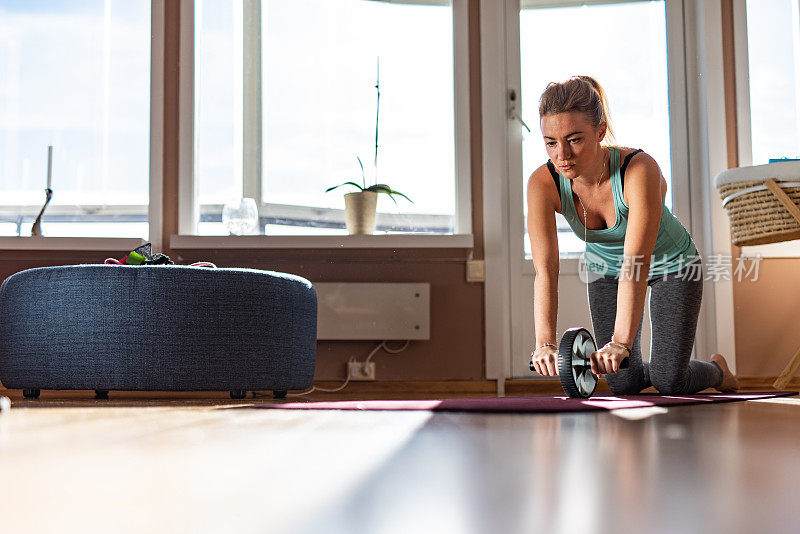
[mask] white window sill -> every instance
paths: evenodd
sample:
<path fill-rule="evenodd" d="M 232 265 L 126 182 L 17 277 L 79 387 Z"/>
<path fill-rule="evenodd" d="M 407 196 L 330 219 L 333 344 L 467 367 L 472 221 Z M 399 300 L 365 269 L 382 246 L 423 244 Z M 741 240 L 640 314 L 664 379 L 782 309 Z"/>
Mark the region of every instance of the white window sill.
<path fill-rule="evenodd" d="M 80 237 L 12 237 L 0 237 L 0 251 L 40 250 L 87 251 L 130 251 L 146 242 L 140 238 L 102 238 Z"/>
<path fill-rule="evenodd" d="M 213 249 L 405 249 L 431 249 L 435 248 L 472 249 L 474 245 L 474 238 L 472 234 L 442 235 L 391 234 L 387 235 L 306 236 L 266 236 L 262 235 L 244 236 L 208 236 L 172 235 L 170 239 L 170 248 L 174 250 Z"/>

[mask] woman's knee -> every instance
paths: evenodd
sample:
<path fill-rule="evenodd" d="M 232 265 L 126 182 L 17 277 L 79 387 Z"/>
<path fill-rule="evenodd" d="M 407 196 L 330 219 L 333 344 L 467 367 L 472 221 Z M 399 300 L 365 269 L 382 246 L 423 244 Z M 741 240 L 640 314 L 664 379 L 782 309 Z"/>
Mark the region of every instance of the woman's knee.
<path fill-rule="evenodd" d="M 662 378 L 654 377 L 651 370 L 651 380 L 653 387 L 658 390 L 659 393 L 663 395 L 678 395 L 687 393 L 688 380 L 682 380 L 678 377 L 668 377 Z"/>

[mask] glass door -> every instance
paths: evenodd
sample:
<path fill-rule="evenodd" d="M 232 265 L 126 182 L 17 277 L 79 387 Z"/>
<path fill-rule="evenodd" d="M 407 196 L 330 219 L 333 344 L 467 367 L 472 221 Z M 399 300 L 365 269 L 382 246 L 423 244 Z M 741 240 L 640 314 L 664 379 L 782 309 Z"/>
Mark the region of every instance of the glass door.
<path fill-rule="evenodd" d="M 685 163 L 681 148 L 685 146 L 685 132 L 673 125 L 684 123 L 670 97 L 670 85 L 681 79 L 683 61 L 669 52 L 682 43 L 670 43 L 672 36 L 681 34 L 670 27 L 682 27 L 681 1 L 588 1 L 506 0 L 508 97 L 516 97 L 509 103 L 510 241 L 510 263 L 512 322 L 512 378 L 529 378 L 533 376 L 529 369 L 530 352 L 535 344 L 533 309 L 533 271 L 530 244 L 525 225 L 527 210 L 524 191 L 528 178 L 547 158 L 539 126 L 538 99 L 549 82 L 565 80 L 574 75 L 593 76 L 606 90 L 616 147 L 642 148 L 657 161 L 668 184 L 666 204 L 691 232 L 690 221 L 681 216 L 689 213 L 688 202 L 679 201 L 689 196 L 678 191 L 687 187 Z M 591 329 L 585 282 L 579 274 L 578 259 L 584 248 L 583 241 L 573 234 L 564 218 L 556 215 L 561 259 L 557 332 L 559 336 L 570 326 L 583 326 Z M 644 359 L 649 357 L 649 300 L 645 304 L 642 346 Z"/>

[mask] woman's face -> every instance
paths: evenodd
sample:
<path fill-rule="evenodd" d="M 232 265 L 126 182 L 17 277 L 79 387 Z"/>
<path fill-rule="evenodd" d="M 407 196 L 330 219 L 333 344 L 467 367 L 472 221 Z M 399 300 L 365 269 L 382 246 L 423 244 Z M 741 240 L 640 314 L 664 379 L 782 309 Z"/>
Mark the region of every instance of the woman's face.
<path fill-rule="evenodd" d="M 540 123 L 547 153 L 550 159 L 555 166 L 566 178 L 571 179 L 588 174 L 595 175 L 598 171 L 598 162 L 601 161 L 600 144 L 606 133 L 606 126 L 604 122 L 595 127 L 590 123 L 585 113 L 579 112 L 549 114 L 542 117 Z"/>

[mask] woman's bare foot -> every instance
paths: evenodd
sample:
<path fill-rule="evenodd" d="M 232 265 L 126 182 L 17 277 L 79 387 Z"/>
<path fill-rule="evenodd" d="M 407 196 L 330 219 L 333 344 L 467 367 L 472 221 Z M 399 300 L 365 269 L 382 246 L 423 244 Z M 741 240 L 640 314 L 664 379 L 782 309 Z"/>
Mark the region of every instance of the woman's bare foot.
<path fill-rule="evenodd" d="M 716 353 L 711 356 L 710 360 L 718 364 L 723 373 L 723 379 L 721 385 L 715 389 L 724 393 L 730 393 L 738 391 L 739 387 L 739 382 L 735 375 L 733 375 L 729 369 L 725 359 L 720 353 Z"/>

